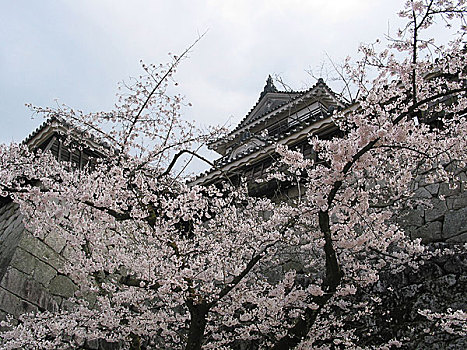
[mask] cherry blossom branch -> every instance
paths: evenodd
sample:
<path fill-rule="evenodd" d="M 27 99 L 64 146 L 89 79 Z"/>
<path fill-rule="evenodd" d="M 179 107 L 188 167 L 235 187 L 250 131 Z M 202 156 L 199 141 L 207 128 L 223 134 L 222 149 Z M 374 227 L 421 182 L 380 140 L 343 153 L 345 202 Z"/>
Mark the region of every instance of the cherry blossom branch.
<path fill-rule="evenodd" d="M 123 141 L 123 145 L 126 145 L 131 134 L 132 134 L 133 130 L 141 115 L 144 110 L 148 105 L 150 100 L 154 94 L 159 88 L 164 81 L 166 80 L 181 61 L 199 41 L 203 38 L 206 33 L 204 33 L 197 38 L 180 56 L 176 57 L 175 61 L 171 64 L 169 68 L 165 73 L 159 80 L 151 91 L 148 95 L 134 118 L 126 135 Z"/>
<path fill-rule="evenodd" d="M 178 160 L 181 156 L 185 154 L 189 154 L 193 157 L 195 157 L 205 162 L 215 169 L 220 171 L 225 179 L 227 179 L 232 186 L 234 186 L 233 185 L 230 179 L 226 173 L 220 168 L 219 168 L 213 163 L 206 158 L 202 156 L 197 153 L 190 150 L 184 149 L 175 154 L 171 162 L 164 172 L 158 175 L 157 177 L 158 179 L 167 176 L 171 171 L 176 164 Z"/>
<path fill-rule="evenodd" d="M 160 173 L 157 178 L 161 178 L 167 176 L 171 171 L 176 164 L 178 160 L 181 156 L 185 154 L 189 154 L 205 162 L 214 168 L 215 164 L 210 161 L 206 158 L 190 150 L 184 149 L 175 154 L 171 162 L 164 172 Z"/>
<path fill-rule="evenodd" d="M 132 218 L 128 213 L 123 213 L 117 212 L 117 211 L 107 207 L 104 207 L 96 205 L 92 202 L 87 200 L 82 202 L 83 203 L 90 207 L 106 213 L 113 217 L 118 221 L 123 221 L 128 220 Z"/>

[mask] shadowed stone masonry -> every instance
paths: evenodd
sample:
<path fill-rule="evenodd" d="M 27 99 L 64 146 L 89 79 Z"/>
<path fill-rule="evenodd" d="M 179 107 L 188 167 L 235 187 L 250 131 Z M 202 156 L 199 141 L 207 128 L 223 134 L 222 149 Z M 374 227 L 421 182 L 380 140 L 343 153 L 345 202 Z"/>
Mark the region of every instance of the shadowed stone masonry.
<path fill-rule="evenodd" d="M 23 313 L 38 310 L 57 310 L 61 305 L 64 299 L 73 296 L 76 287 L 70 279 L 59 272 L 61 266 L 65 260 L 62 255 L 64 245 L 57 236 L 50 235 L 42 239 L 35 237 L 23 227 L 22 216 L 17 205 L 11 202 L 1 204 L 0 211 L 0 319 L 4 319 L 7 313 L 16 317 Z"/>
<path fill-rule="evenodd" d="M 467 180 L 466 169 L 457 171 L 456 178 L 449 183 L 440 182 L 436 183 L 426 184 L 422 179 L 418 181 L 415 193 L 416 198 L 422 201 L 416 208 L 407 210 L 399 216 L 399 221 L 407 230 L 412 238 L 421 238 L 424 243 L 444 242 L 451 243 L 462 243 L 467 242 Z"/>

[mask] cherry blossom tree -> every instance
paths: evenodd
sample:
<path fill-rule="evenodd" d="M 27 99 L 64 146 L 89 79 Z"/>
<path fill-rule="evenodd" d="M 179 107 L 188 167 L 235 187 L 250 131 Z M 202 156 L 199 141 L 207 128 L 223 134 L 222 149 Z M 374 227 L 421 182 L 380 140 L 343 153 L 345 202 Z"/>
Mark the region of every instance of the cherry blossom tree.
<path fill-rule="evenodd" d="M 179 116 L 182 98 L 168 94 L 174 71 L 188 50 L 166 66 L 142 65 L 145 73 L 131 85 L 125 83 L 115 111 L 89 114 L 63 106 L 57 109 L 32 107 L 37 112 L 63 121 L 68 126 L 67 139 L 69 143 L 92 138 L 100 156 L 87 168 L 74 170 L 70 163 L 56 161 L 50 153 L 30 152 L 25 145 L 1 146 L 1 196 L 10 196 L 19 204 L 29 230 L 39 238 L 51 232 L 58 233 L 66 244 L 66 263 L 61 271 L 72 279 L 78 289 L 68 305 L 73 305 L 53 314 L 48 311 L 23 316 L 15 329 L 2 335 L 5 348 L 74 348 L 85 346 L 92 340 L 101 339 L 135 349 L 143 347 L 200 349 L 202 344 L 212 348 L 222 347 L 236 339 L 239 320 L 234 314 L 241 312 L 243 299 L 248 294 L 253 301 L 255 295 L 262 296 L 257 303 L 265 311 L 272 300 L 278 300 L 282 306 L 298 304 L 299 298 L 290 295 L 283 301 L 283 284 L 294 282 L 288 274 L 285 281 L 266 280 L 264 272 L 265 268 L 278 264 L 277 252 L 284 246 L 297 241 L 299 236 L 291 229 L 298 212 L 285 204 L 277 207 L 266 199 L 248 197 L 245 188 L 234 188 L 228 182 L 222 187 L 191 187 L 185 184 L 175 170 L 177 162 L 185 155 L 201 158 L 196 151 L 200 144 L 220 135 L 221 130 L 200 131 Z M 265 314 L 264 322 L 283 327 L 281 319 L 275 314 L 282 312 L 280 307 Z M 219 337 L 224 332 L 230 336 Z"/>
<path fill-rule="evenodd" d="M 392 218 L 413 196 L 413 185 L 421 175 L 428 181 L 443 179 L 447 181 L 466 165 L 466 150 L 465 21 L 464 14 L 467 9 L 464 1 L 408 1 L 399 16 L 407 19 L 407 25 L 397 33 L 397 38 L 391 38 L 388 47 L 379 52 L 374 45 L 361 46 L 362 58 L 354 64 L 346 63 L 341 76 L 348 92 L 357 92 L 348 100 L 355 101 L 352 107 L 334 115 L 334 120 L 345 136 L 327 141 L 312 136 L 311 143 L 319 156 L 317 161 L 306 160 L 299 154 L 279 145 L 278 151 L 290 167 L 289 180 L 306 175 L 304 200 L 298 203 L 315 228 L 316 246 L 320 240 L 324 256 L 309 260 L 312 266 L 325 260 L 325 271 L 321 289 L 324 294 L 315 297 L 313 307 L 308 307 L 301 318 L 273 348 L 278 349 L 301 348 L 315 348 L 327 339 L 335 346 L 339 344 L 350 345 L 351 334 L 343 332 L 338 319 L 316 321 L 323 315 L 330 316 L 327 312 L 332 303 L 347 311 L 353 307 L 344 304 L 340 297 L 378 280 L 378 270 L 388 265 L 396 271 L 406 264 L 416 267 L 419 254 L 425 259 L 430 255 L 420 243 L 407 240 L 407 236 Z M 446 45 L 439 45 L 432 39 L 424 39 L 423 32 L 434 24 L 440 18 L 449 29 L 457 19 L 460 25 L 455 37 Z M 465 312 L 458 311 L 458 317 L 451 317 L 449 323 L 463 322 L 460 333 L 465 334 Z M 376 68 L 377 78 L 370 81 L 367 74 L 375 71 L 370 68 Z"/>
<path fill-rule="evenodd" d="M 145 74 L 123 87 L 114 111 L 88 114 L 63 106 L 54 109 L 32 107 L 39 113 L 62 120 L 68 125 L 67 140 L 94 137 L 100 155 L 89 168 L 75 169 L 45 153 L 29 151 L 24 145 L 0 146 L 0 195 L 12 197 L 20 206 L 29 230 L 39 237 L 52 231 L 60 234 L 67 247 L 67 261 L 62 270 L 79 286 L 68 308 L 22 316 L 17 326 L 1 334 L 4 349 L 44 349 L 85 348 L 93 338 L 118 343 L 124 348 L 210 349 L 237 348 L 307 349 L 358 348 L 359 336 L 348 324 L 348 315 L 360 316 L 371 312 L 371 302 L 350 303 L 348 298 L 378 281 L 380 270 L 389 268 L 396 272 L 408 266 L 415 267 L 433 254 L 417 241 L 411 241 L 393 217 L 400 209 L 411 204 L 414 182 L 422 174 L 427 182 L 456 176 L 455 169 L 465 167 L 467 149 L 464 18 L 467 8 L 464 0 L 409 0 L 400 14 L 408 23 L 381 51 L 374 45 L 361 47 L 362 59 L 345 65 L 346 84 L 359 93 L 350 107 L 332 115 L 343 136 L 326 141 L 311 135 L 310 142 L 319 157 L 312 161 L 280 144 L 276 149 L 287 169 L 271 176 L 297 183 L 301 194 L 295 201 L 278 203 L 249 196 L 246 186 L 235 187 L 227 180 L 220 186 L 201 187 L 185 184 L 176 165 L 188 156 L 208 161 L 196 153 L 199 145 L 222 135 L 223 130 L 201 131 L 180 116 L 182 97 L 170 95 L 173 74 L 186 52 L 166 66 L 142 65 Z M 465 333 L 465 313 L 459 310 L 436 313 L 421 309 L 420 314 L 438 320 L 444 329 Z M 454 28 L 455 36 L 444 47 L 422 35 L 437 20 Z M 386 339 L 379 347 L 401 346 L 403 339 Z M 286 265 L 287 256 L 292 256 L 296 264 Z M 370 80 L 368 71 L 377 72 L 376 78 Z"/>

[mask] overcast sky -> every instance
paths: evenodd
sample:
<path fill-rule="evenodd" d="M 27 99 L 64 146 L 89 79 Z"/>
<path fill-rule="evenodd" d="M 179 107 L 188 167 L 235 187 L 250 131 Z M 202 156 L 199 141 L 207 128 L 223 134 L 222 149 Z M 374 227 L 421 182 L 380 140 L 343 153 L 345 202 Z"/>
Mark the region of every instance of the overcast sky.
<path fill-rule="evenodd" d="M 206 35 L 192 51 L 189 59 L 183 62 L 176 77 L 180 84 L 180 91 L 193 106 L 186 114 L 204 125 L 226 123 L 229 119 L 232 125 L 240 121 L 257 100 L 269 74 L 279 74 L 293 89 L 302 89 L 313 84 L 315 80 L 304 71 L 310 68 L 319 73 L 319 67 L 328 54 L 336 63 L 355 53 L 360 43 L 373 41 L 396 27 L 396 14 L 403 4 L 402 0 L 191 0 L 96 0 L 66 1 L 0 0 L 0 142 L 21 141 L 43 121 L 37 118 L 31 121 L 31 112 L 23 105 L 28 102 L 41 106 L 52 106 L 55 100 L 86 111 L 109 110 L 113 105 L 117 82 L 140 74 L 139 59 L 149 63 L 168 62 L 167 52 L 180 53 L 196 39 L 199 34 L 208 31 Z"/>

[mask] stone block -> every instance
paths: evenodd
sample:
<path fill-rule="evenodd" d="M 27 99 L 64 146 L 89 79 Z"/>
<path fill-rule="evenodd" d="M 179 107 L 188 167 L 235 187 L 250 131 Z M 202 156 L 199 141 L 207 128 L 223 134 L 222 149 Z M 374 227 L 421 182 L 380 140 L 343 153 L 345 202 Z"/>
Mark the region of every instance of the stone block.
<path fill-rule="evenodd" d="M 119 342 L 109 342 L 104 339 L 100 339 L 99 342 L 99 349 L 106 350 L 120 350 L 123 346 L 124 345 Z"/>
<path fill-rule="evenodd" d="M 446 242 L 453 243 L 467 243 L 467 232 L 466 232 L 459 235 L 452 237 L 448 239 L 446 239 Z"/>
<path fill-rule="evenodd" d="M 413 237 L 413 233 L 421 227 L 419 226 L 403 226 L 403 229 L 405 233 L 408 237 Z M 423 226 L 422 224 L 421 226 Z"/>
<path fill-rule="evenodd" d="M 449 197 L 447 198 L 446 199 L 446 205 L 448 209 L 449 210 L 453 210 L 454 204 L 455 199 L 453 197 Z"/>
<path fill-rule="evenodd" d="M 425 210 L 425 222 L 429 222 L 441 219 L 444 216 L 448 209 L 447 208 L 445 201 L 437 200 L 433 200 L 432 203 L 432 207 L 428 209 Z"/>
<path fill-rule="evenodd" d="M 410 226 L 415 226 L 419 227 L 423 225 L 425 223 L 424 218 L 424 210 L 422 209 L 416 208 L 418 209 L 409 209 L 405 210 L 398 216 L 397 221 L 400 224 L 405 227 Z"/>
<path fill-rule="evenodd" d="M 29 276 L 20 271 L 13 268 L 9 268 L 3 278 L 0 284 L 0 287 L 14 294 L 20 298 L 42 309 L 52 310 L 56 310 L 58 307 L 53 299 L 46 289 L 44 288 L 36 281 Z"/>
<path fill-rule="evenodd" d="M 23 226 L 20 226 L 16 227 L 13 225 L 8 225 L 3 232 L 2 236 L 2 240 L 3 242 L 8 241 L 15 240 L 15 238 L 19 236 L 24 230 Z"/>
<path fill-rule="evenodd" d="M 54 231 L 50 233 L 45 237 L 44 242 L 55 251 L 58 253 L 60 253 L 64 247 L 66 243 L 66 241 L 56 232 Z"/>
<path fill-rule="evenodd" d="M 52 296 L 52 297 L 57 305 L 61 308 L 62 307 L 63 299 L 62 297 L 58 296 Z"/>
<path fill-rule="evenodd" d="M 60 255 L 47 245 L 43 242 L 29 233 L 26 233 L 20 242 L 19 246 L 36 257 L 44 262 L 49 264 L 57 269 L 59 269 L 63 265 L 64 259 Z"/>
<path fill-rule="evenodd" d="M 451 209 L 453 209 L 455 210 L 467 207 L 467 192 L 463 192 L 454 198 L 453 199 L 453 204 Z"/>
<path fill-rule="evenodd" d="M 434 184 L 429 184 L 425 186 L 425 189 L 429 191 L 428 192 L 434 196 L 437 196 L 440 185 L 439 183 L 432 183 Z"/>
<path fill-rule="evenodd" d="M 36 306 L 22 299 L 10 292 L 0 287 L 0 306 L 1 310 L 7 313 L 15 316 L 19 316 L 21 314 L 29 312 L 34 312 L 38 310 Z"/>
<path fill-rule="evenodd" d="M 94 307 L 96 306 L 97 300 L 97 294 L 94 292 L 89 292 L 86 292 L 79 296 L 81 297 L 88 302 L 89 307 L 93 308 Z"/>
<path fill-rule="evenodd" d="M 417 175 L 414 180 L 414 183 L 418 184 L 418 187 L 424 187 L 433 183 L 434 182 L 427 182 L 426 179 L 427 179 L 426 175 Z"/>
<path fill-rule="evenodd" d="M 439 195 L 445 196 L 445 197 L 449 196 L 453 196 L 459 194 L 460 192 L 460 185 L 458 184 L 452 185 L 454 184 L 445 183 L 441 183 L 440 186 L 439 191 Z"/>
<path fill-rule="evenodd" d="M 438 241 L 442 238 L 442 223 L 438 221 L 434 221 L 436 222 L 431 222 L 426 224 L 413 232 L 411 236 L 412 239 L 419 238 L 421 238 L 423 243 L 427 243 L 431 242 Z"/>
<path fill-rule="evenodd" d="M 15 251 L 12 259 L 10 265 L 19 270 L 27 274 L 31 275 L 34 269 L 35 261 L 35 257 L 31 254 L 22 249 L 23 248 L 18 247 Z"/>
<path fill-rule="evenodd" d="M 87 349 L 95 350 L 99 349 L 99 340 L 97 339 L 94 339 L 90 340 L 86 340 L 85 347 Z"/>
<path fill-rule="evenodd" d="M 6 226 L 4 227 L 8 227 L 12 226 L 13 228 L 13 225 L 11 225 L 18 217 L 19 216 L 19 212 L 14 214 L 17 214 L 15 215 L 10 215 L 6 221 L 4 225 Z"/>
<path fill-rule="evenodd" d="M 51 266 L 37 259 L 36 258 L 33 275 L 34 279 L 40 283 L 45 287 L 47 287 L 52 279 L 53 278 L 57 275 L 57 270 Z"/>
<path fill-rule="evenodd" d="M 462 168 L 460 168 L 458 163 L 453 161 L 448 161 L 450 162 L 446 162 L 443 164 L 446 171 L 449 172 L 454 173 L 454 174 L 459 172 L 462 171 Z"/>
<path fill-rule="evenodd" d="M 30 289 L 34 289 L 34 281 L 26 274 L 14 268 L 9 267 L 0 283 L 0 287 L 1 287 L 19 296 L 27 299 L 27 295 Z"/>
<path fill-rule="evenodd" d="M 10 216 L 16 213 L 19 213 L 19 205 L 14 203 L 11 203 L 7 211 L 6 210 L 7 216 Z"/>
<path fill-rule="evenodd" d="M 20 228 L 24 229 L 23 220 L 23 216 L 19 214 L 20 215 L 17 215 L 15 220 L 11 223 L 11 226 L 15 229 L 19 228 L 17 227 L 22 227 Z"/>
<path fill-rule="evenodd" d="M 432 198 L 432 196 L 430 192 L 426 189 L 423 187 L 419 187 L 414 193 L 414 198 L 421 199 L 427 199 Z"/>
<path fill-rule="evenodd" d="M 49 285 L 49 289 L 52 294 L 68 298 L 73 296 L 76 289 L 77 289 L 76 286 L 69 277 L 62 275 L 58 275 L 52 279 Z"/>
<path fill-rule="evenodd" d="M 0 246 L 0 279 L 1 279 L 9 265 L 19 242 L 22 236 L 23 230 L 22 228 L 12 229 L 11 227 L 7 227 L 6 231 L 10 233 L 8 235 L 1 237 Z"/>
<path fill-rule="evenodd" d="M 467 231 L 467 207 L 461 209 L 453 211 L 448 211 L 445 216 L 443 226 L 443 238 L 448 239 L 459 235 Z"/>
<path fill-rule="evenodd" d="M 63 310 L 70 311 L 76 308 L 76 303 L 72 302 L 67 299 L 62 299 L 61 308 Z"/>
<path fill-rule="evenodd" d="M 63 249 L 60 255 L 66 260 L 72 261 L 73 260 L 76 253 L 76 251 L 74 247 L 73 249 L 70 245 L 66 245 Z"/>

